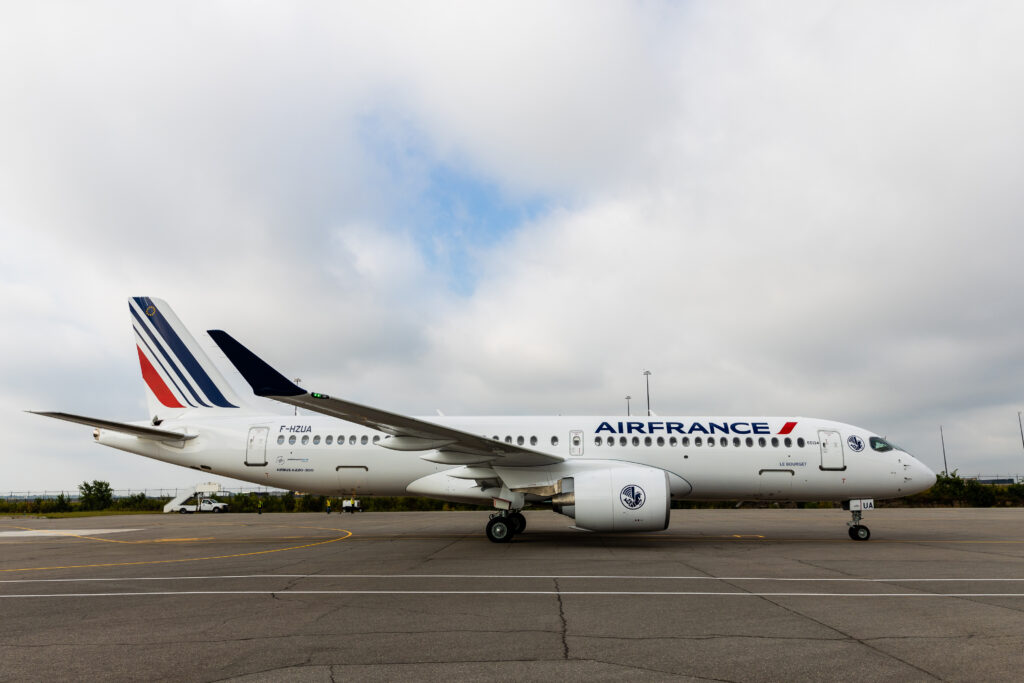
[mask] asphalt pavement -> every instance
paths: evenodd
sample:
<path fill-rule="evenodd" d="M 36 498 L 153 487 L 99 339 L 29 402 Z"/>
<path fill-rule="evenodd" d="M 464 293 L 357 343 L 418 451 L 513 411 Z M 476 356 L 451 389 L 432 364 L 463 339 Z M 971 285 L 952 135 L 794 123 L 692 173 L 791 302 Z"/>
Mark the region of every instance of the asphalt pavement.
<path fill-rule="evenodd" d="M 838 510 L 676 510 L 666 532 L 629 535 L 594 534 L 568 528 L 571 520 L 547 511 L 526 511 L 528 530 L 508 544 L 492 544 L 483 535 L 486 513 L 232 514 L 111 516 L 53 520 L 0 516 L 0 680 L 157 679 L 181 681 L 344 680 L 677 680 L 761 681 L 838 679 L 968 681 L 1017 679 L 1024 668 L 1024 509 L 881 509 L 864 515 L 873 539 L 852 542 L 845 531 L 849 514 Z"/>

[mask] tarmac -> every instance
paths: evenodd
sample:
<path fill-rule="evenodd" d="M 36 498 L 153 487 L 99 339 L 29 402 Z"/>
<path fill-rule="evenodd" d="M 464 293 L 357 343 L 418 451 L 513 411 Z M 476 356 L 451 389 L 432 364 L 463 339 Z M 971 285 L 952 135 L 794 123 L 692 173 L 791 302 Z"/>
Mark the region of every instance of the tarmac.
<path fill-rule="evenodd" d="M 881 509 L 864 514 L 873 538 L 866 542 L 849 540 L 842 510 L 674 510 L 667 532 L 625 535 L 595 534 L 569 528 L 571 520 L 547 511 L 526 511 L 527 530 L 508 544 L 493 544 L 484 537 L 485 512 L 143 515 L 54 519 L 0 517 L 0 680 L 151 679 L 180 681 L 607 680 L 777 681 L 781 680 L 942 681 L 1017 680 L 1024 669 L 1024 508 L 993 509 Z"/>

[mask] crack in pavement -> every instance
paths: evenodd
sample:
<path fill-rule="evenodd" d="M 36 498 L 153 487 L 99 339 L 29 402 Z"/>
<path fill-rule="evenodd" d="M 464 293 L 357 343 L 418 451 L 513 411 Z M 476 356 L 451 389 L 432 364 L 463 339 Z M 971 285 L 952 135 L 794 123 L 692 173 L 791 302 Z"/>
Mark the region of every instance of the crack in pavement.
<path fill-rule="evenodd" d="M 688 673 L 681 673 L 646 667 L 614 661 L 608 661 L 589 658 L 587 659 L 579 659 L 573 661 L 588 661 L 617 666 L 642 671 L 669 675 L 676 677 L 683 677 L 707 681 L 713 681 L 717 683 L 742 683 L 739 681 L 735 681 L 731 679 L 711 678 L 704 675 Z"/>
<path fill-rule="evenodd" d="M 559 611 L 559 616 L 561 624 L 561 638 L 563 654 L 563 659 L 569 660 L 569 647 L 567 641 L 567 622 L 565 614 L 561 591 L 559 584 L 559 580 L 555 577 L 554 583 Z"/>
<path fill-rule="evenodd" d="M 890 658 L 912 668 L 933 679 L 943 681 L 941 677 L 893 654 L 884 651 L 874 646 L 865 640 L 855 637 L 850 634 L 843 631 L 836 627 L 821 621 L 809 615 L 804 614 L 765 596 L 761 596 L 762 599 L 794 615 L 810 621 L 842 635 L 845 639 L 862 645 L 872 651 L 885 657 Z"/>
<path fill-rule="evenodd" d="M 914 669 L 936 680 L 943 680 L 938 676 L 910 662 L 878 648 L 863 640 L 844 632 L 838 628 L 795 610 L 766 595 L 761 595 L 757 597 L 800 618 L 808 620 L 836 633 L 840 634 L 844 639 L 855 642 L 882 656 L 890 658 Z M 738 590 L 750 593 L 753 592 L 734 582 L 722 579 L 722 582 Z M 812 638 L 811 640 L 820 640 L 824 641 L 832 639 Z"/>

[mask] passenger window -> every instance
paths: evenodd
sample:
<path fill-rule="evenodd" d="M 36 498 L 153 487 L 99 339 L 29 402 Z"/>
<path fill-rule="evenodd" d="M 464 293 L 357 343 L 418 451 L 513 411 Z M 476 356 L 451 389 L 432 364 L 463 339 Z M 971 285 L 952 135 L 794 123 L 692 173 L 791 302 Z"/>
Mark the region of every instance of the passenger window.
<path fill-rule="evenodd" d="M 500 440 L 499 436 L 493 434 L 492 439 L 496 441 L 500 441 Z"/>
<path fill-rule="evenodd" d="M 771 441 L 772 445 L 772 446 L 777 448 L 779 445 L 779 439 L 776 437 L 772 437 Z"/>
<path fill-rule="evenodd" d="M 325 445 L 332 445 L 333 440 L 333 436 L 332 435 L 328 435 L 325 439 Z"/>
<path fill-rule="evenodd" d="M 665 441 L 663 437 L 659 436 L 657 439 L 657 444 L 659 447 L 663 447 L 665 445 Z"/>
<path fill-rule="evenodd" d="M 506 442 L 504 443 L 511 444 L 512 442 L 512 437 L 508 435 L 506 435 L 504 441 Z"/>
<path fill-rule="evenodd" d="M 556 446 L 558 445 L 559 441 L 557 436 L 552 436 L 551 439 L 551 445 Z"/>
<path fill-rule="evenodd" d="M 746 437 L 746 438 L 745 442 L 747 447 L 752 447 L 753 445 L 753 438 L 751 437 Z"/>
<path fill-rule="evenodd" d="M 726 447 L 728 444 L 728 439 L 725 437 L 721 437 L 719 442 L 722 447 Z"/>
<path fill-rule="evenodd" d="M 763 437 L 759 437 L 758 442 L 759 446 L 763 448 L 764 447 L 766 446 L 766 439 Z"/>
<path fill-rule="evenodd" d="M 522 436 L 518 436 L 516 440 L 517 445 L 521 445 L 520 446 L 524 445 L 525 441 L 524 437 Z"/>
<path fill-rule="evenodd" d="M 690 445 L 690 440 L 688 436 L 684 436 L 681 440 L 681 445 L 684 447 L 689 447 Z"/>
<path fill-rule="evenodd" d="M 632 445 L 635 446 L 639 446 L 639 437 L 635 436 L 633 437 L 632 438 Z"/>
<path fill-rule="evenodd" d="M 674 437 L 670 437 L 669 441 L 669 445 L 674 448 L 677 444 L 677 438 L 673 436 Z"/>
<path fill-rule="evenodd" d="M 614 446 L 615 444 L 615 438 L 611 436 L 607 438 L 607 445 L 610 446 Z"/>
<path fill-rule="evenodd" d="M 644 445 L 648 447 L 652 446 L 652 440 L 650 436 L 646 436 L 644 440 Z"/>
<path fill-rule="evenodd" d="M 695 437 L 694 442 L 695 447 L 701 447 L 703 444 L 702 437 L 698 436 L 699 437 Z"/>
<path fill-rule="evenodd" d="M 733 442 L 733 446 L 736 447 L 740 447 L 741 443 L 741 441 L 739 437 L 734 437 Z"/>
<path fill-rule="evenodd" d="M 278 445 L 282 445 L 284 443 L 285 439 L 284 435 L 279 435 L 277 439 L 277 443 Z"/>
<path fill-rule="evenodd" d="M 294 445 L 296 442 L 296 437 L 293 435 L 291 435 L 288 440 L 289 445 Z"/>
<path fill-rule="evenodd" d="M 625 447 L 627 444 L 627 439 L 625 436 L 621 436 L 619 440 L 620 446 Z"/>
<path fill-rule="evenodd" d="M 533 446 L 537 445 L 538 441 L 537 437 L 535 436 L 531 436 L 530 439 L 530 445 Z"/>
<path fill-rule="evenodd" d="M 375 435 L 372 440 L 373 443 L 375 444 L 379 443 L 379 442 L 381 438 L 379 435 Z"/>
<path fill-rule="evenodd" d="M 361 445 L 366 445 L 368 442 L 368 437 L 367 435 L 363 435 L 360 440 Z"/>
<path fill-rule="evenodd" d="M 790 437 L 786 437 L 784 441 L 784 443 L 785 447 L 790 448 L 792 445 L 792 440 Z"/>
<path fill-rule="evenodd" d="M 357 438 L 354 434 L 349 437 L 349 444 L 354 446 L 357 442 Z"/>
<path fill-rule="evenodd" d="M 321 438 L 319 435 L 315 435 L 313 439 L 313 444 L 315 445 L 319 445 Z"/>
<path fill-rule="evenodd" d="M 710 437 L 707 439 L 707 443 L 708 447 L 713 447 L 716 445 L 716 441 L 714 437 Z"/>
<path fill-rule="evenodd" d="M 797 440 L 797 445 L 800 449 L 805 447 L 805 440 L 801 437 L 800 436 Z"/>

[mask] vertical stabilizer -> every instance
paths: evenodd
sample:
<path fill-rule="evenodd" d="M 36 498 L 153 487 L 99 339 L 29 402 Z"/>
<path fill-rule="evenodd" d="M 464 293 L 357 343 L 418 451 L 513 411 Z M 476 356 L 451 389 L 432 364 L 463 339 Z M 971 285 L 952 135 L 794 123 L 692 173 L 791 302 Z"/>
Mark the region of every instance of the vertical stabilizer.
<path fill-rule="evenodd" d="M 167 303 L 159 299 L 147 297 L 134 297 L 128 300 L 142 376 L 145 384 L 151 418 L 175 418 L 189 411 L 210 411 L 233 412 L 246 407 Z"/>

